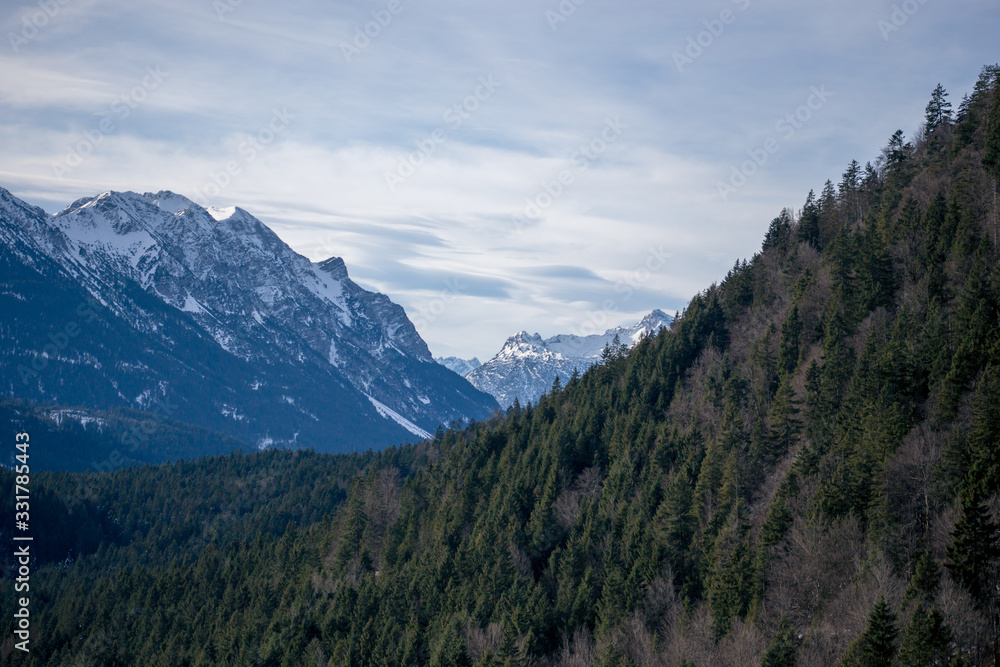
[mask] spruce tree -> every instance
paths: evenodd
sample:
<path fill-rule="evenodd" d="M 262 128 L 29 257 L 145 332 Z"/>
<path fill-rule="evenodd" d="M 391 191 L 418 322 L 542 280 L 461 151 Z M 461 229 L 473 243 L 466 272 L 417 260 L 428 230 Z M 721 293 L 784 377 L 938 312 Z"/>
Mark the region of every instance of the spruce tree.
<path fill-rule="evenodd" d="M 882 152 L 882 161 L 891 172 L 900 166 L 906 160 L 909 144 L 904 142 L 903 130 L 897 130 L 890 138 L 888 143 Z"/>
<path fill-rule="evenodd" d="M 983 160 L 983 165 L 1000 186 L 1000 71 L 993 74 L 991 110 L 987 123 L 986 136 L 986 142 Z"/>
<path fill-rule="evenodd" d="M 796 232 L 798 241 L 811 244 L 814 248 L 819 249 L 820 233 L 820 222 L 819 205 L 817 204 L 814 191 L 810 190 L 800 215 L 799 223 Z"/>
<path fill-rule="evenodd" d="M 793 372 L 798 364 L 801 346 L 801 339 L 803 331 L 803 324 L 797 304 L 791 310 L 782 326 L 779 353 L 779 372 L 789 374 Z"/>
<path fill-rule="evenodd" d="M 779 622 L 777 633 L 762 658 L 761 667 L 795 667 L 796 663 L 799 645 L 799 640 L 791 624 L 787 614 L 783 614 Z"/>
<path fill-rule="evenodd" d="M 940 83 L 939 83 L 932 93 L 932 96 L 925 110 L 926 130 L 927 134 L 931 135 L 941 126 L 948 123 L 952 120 L 952 104 L 946 100 L 948 94 Z"/>
<path fill-rule="evenodd" d="M 977 605 L 984 610 L 996 605 L 996 581 L 1000 551 L 1000 530 L 990 515 L 989 511 L 974 493 L 966 493 L 962 499 L 962 515 L 956 523 L 953 532 L 953 542 L 946 552 L 949 560 L 946 566 L 953 576 L 970 594 Z"/>
<path fill-rule="evenodd" d="M 908 585 L 904 598 L 904 603 L 914 599 L 931 602 L 936 592 L 940 581 L 940 570 L 930 551 L 926 549 L 921 551 L 916 561 L 913 574 Z"/>
<path fill-rule="evenodd" d="M 949 664 L 950 653 L 949 649 L 952 637 L 950 629 L 945 625 L 942 614 L 936 607 L 928 611 L 923 604 L 918 604 L 914 610 L 909 624 L 901 639 L 899 658 L 900 667 L 921 667 L 944 666 Z"/>
<path fill-rule="evenodd" d="M 883 597 L 881 596 L 869 615 L 867 628 L 851 645 L 840 663 L 841 667 L 891 667 L 897 651 L 896 641 L 898 636 L 898 632 L 896 624 L 896 616 L 891 610 Z"/>

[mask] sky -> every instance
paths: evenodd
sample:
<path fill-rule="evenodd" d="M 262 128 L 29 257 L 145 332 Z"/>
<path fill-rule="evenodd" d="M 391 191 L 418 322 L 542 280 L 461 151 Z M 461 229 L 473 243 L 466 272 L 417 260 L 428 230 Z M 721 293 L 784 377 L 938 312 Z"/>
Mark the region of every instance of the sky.
<path fill-rule="evenodd" d="M 349 3 L 332 0 L 40 0 L 34 3 L 4 3 L 0 18 L 0 186 L 51 213 L 101 191 L 176 192 L 207 206 L 238 205 L 262 220 L 295 250 L 315 261 L 342 256 L 353 279 L 400 302 L 435 355 L 489 358 L 517 331 L 586 334 L 633 323 L 655 307 L 672 313 L 758 249 L 769 222 L 785 207 L 799 210 L 809 190 L 839 179 L 850 160 L 873 161 L 896 129 L 915 135 L 934 85 L 943 84 L 956 108 L 984 65 L 1000 61 L 1000 4 L 985 0 L 717 0 L 710 2 L 579 0 L 371 0 Z"/>

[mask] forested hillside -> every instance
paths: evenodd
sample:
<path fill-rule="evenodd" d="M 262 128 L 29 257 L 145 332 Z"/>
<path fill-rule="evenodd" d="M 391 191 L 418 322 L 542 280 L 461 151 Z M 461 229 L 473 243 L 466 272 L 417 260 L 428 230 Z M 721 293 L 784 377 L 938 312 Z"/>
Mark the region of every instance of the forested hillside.
<path fill-rule="evenodd" d="M 107 472 L 130 465 L 151 464 L 223 454 L 252 449 L 249 445 L 236 439 L 151 412 L 125 408 L 102 410 L 43 405 L 8 399 L 0 399 L 0 423 L 8 424 L 10 429 L 28 432 L 33 438 L 45 444 L 31 453 L 34 470 L 61 470 L 77 472 Z M 18 464 L 15 458 L 19 451 L 11 447 L 2 463 L 11 469 Z"/>
<path fill-rule="evenodd" d="M 927 107 L 927 127 L 909 142 L 898 131 L 873 164 L 851 163 L 836 185 L 829 181 L 796 212 L 782 211 L 771 224 L 760 252 L 696 297 L 670 329 L 564 383 L 538 402 L 460 430 L 439 431 L 432 441 L 359 460 L 282 452 L 119 471 L 105 476 L 37 475 L 50 491 L 90 483 L 87 511 L 101 531 L 73 560 L 41 565 L 32 583 L 36 645 L 29 657 L 2 647 L 13 664 L 286 665 L 992 665 L 999 664 L 1000 564 L 1000 68 L 988 67 L 954 114 L 940 86 Z M 270 479 L 297 499 L 292 506 L 254 479 Z M 305 472 L 297 482 L 295 460 L 316 472 L 328 466 L 338 483 Z M 12 593 L 2 595 L 6 638 L 11 636 Z M 260 502 L 238 511 L 240 493 L 252 489 Z M 192 500 L 219 488 L 218 506 Z M 309 485 L 328 486 L 326 493 L 306 494 Z"/>

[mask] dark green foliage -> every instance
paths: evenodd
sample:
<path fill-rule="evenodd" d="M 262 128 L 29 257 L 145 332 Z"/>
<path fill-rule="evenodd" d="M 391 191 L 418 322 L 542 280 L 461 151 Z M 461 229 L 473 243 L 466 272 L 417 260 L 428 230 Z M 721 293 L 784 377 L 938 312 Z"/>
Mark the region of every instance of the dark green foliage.
<path fill-rule="evenodd" d="M 897 130 L 890 138 L 887 146 L 883 151 L 882 156 L 887 168 L 891 170 L 898 169 L 907 158 L 910 148 L 909 144 L 905 143 L 902 130 Z"/>
<path fill-rule="evenodd" d="M 1000 528 L 993 520 L 987 508 L 976 496 L 968 494 L 962 497 L 962 513 L 955 525 L 952 544 L 948 550 L 949 561 L 946 566 L 953 576 L 970 594 L 975 602 L 984 609 L 995 609 L 997 601 L 998 566 L 1000 566 Z"/>
<path fill-rule="evenodd" d="M 968 470 L 965 483 L 971 492 L 981 497 L 986 497 L 1000 489 L 1000 366 L 988 365 L 977 385 L 972 404 L 974 419 L 968 442 Z"/>
<path fill-rule="evenodd" d="M 898 630 L 896 626 L 896 616 L 889 608 L 884 598 L 880 598 L 869 615 L 867 628 L 851 645 L 840 663 L 841 667 L 891 667 L 897 651 L 897 644 Z"/>
<path fill-rule="evenodd" d="M 925 131 L 929 134 L 935 133 L 941 126 L 949 123 L 952 119 L 952 104 L 946 100 L 948 94 L 940 83 L 934 90 L 925 111 Z"/>
<path fill-rule="evenodd" d="M 109 472 L 126 466 L 164 463 L 177 460 L 224 454 L 250 449 L 245 443 L 218 433 L 166 418 L 162 415 L 131 409 L 83 410 L 57 406 L 39 406 L 10 399 L 0 401 L 0 422 L 31 434 L 32 438 L 43 445 L 32 450 L 32 464 L 36 470 L 51 470 Z M 11 449 L 4 463 L 9 466 L 14 464 L 13 456 L 16 452 Z"/>
<path fill-rule="evenodd" d="M 913 574 L 911 578 L 904 597 L 904 601 L 915 599 L 928 602 L 932 601 L 939 585 L 941 576 L 939 568 L 930 551 L 925 549 L 921 551 L 916 561 Z"/>
<path fill-rule="evenodd" d="M 799 313 L 798 306 L 793 306 L 781 329 L 781 340 L 778 364 L 781 371 L 785 373 L 790 373 L 794 371 L 798 364 L 801 348 L 801 341 L 803 330 L 803 324 Z"/>
<path fill-rule="evenodd" d="M 795 667 L 800 642 L 790 622 L 789 618 L 786 614 L 781 617 L 777 631 L 770 645 L 764 654 L 759 667 Z"/>
<path fill-rule="evenodd" d="M 787 210 L 783 210 L 781 214 L 772 221 L 764 239 L 763 246 L 763 250 L 774 249 L 783 252 L 787 249 L 791 237 L 792 223 L 791 218 Z"/>
<path fill-rule="evenodd" d="M 1000 69 L 994 67 L 993 72 L 983 71 L 987 75 L 992 74 L 993 81 L 989 82 L 992 86 L 992 98 L 989 103 L 989 113 L 986 125 L 986 140 L 983 158 L 983 163 L 989 173 L 998 183 L 1000 188 Z M 982 96 L 986 95 L 988 91 L 982 90 Z"/>
<path fill-rule="evenodd" d="M 928 611 L 923 604 L 918 604 L 913 611 L 910 623 L 902 637 L 898 656 L 900 667 L 928 667 L 947 666 L 950 662 L 951 631 L 944 623 L 942 615 L 936 607 Z"/>
<path fill-rule="evenodd" d="M 816 203 L 814 191 L 810 190 L 800 216 L 800 220 L 796 232 L 796 236 L 799 241 L 807 243 L 818 249 L 820 245 L 820 206 Z"/>
<path fill-rule="evenodd" d="M 894 135 L 874 168 L 850 164 L 838 188 L 828 181 L 818 198 L 810 194 L 798 223 L 784 211 L 771 224 L 761 252 L 735 263 L 723 282 L 695 295 L 674 325 L 625 352 L 608 347 L 602 363 L 555 386 L 536 403 L 462 428 L 439 429 L 427 443 L 352 458 L 280 451 L 118 471 L 106 475 L 38 474 L 37 508 L 59 535 L 39 557 L 32 604 L 46 638 L 23 664 L 458 664 L 481 665 L 555 664 L 569 652 L 583 664 L 732 664 L 733 655 L 717 656 L 745 636 L 760 636 L 750 662 L 783 665 L 842 657 L 848 665 L 935 664 L 959 655 L 987 665 L 997 634 L 998 529 L 990 509 L 997 504 L 1000 426 L 1000 258 L 990 216 L 995 188 L 982 164 L 996 76 L 992 72 L 963 105 L 954 124 L 941 120 L 935 152 Z M 826 614 L 860 592 L 873 596 L 874 573 L 909 583 L 901 606 L 879 600 L 860 635 L 847 637 Z M 944 560 L 940 533 L 959 501 L 963 506 Z M 12 595 L 4 595 L 0 607 L 10 637 Z"/>

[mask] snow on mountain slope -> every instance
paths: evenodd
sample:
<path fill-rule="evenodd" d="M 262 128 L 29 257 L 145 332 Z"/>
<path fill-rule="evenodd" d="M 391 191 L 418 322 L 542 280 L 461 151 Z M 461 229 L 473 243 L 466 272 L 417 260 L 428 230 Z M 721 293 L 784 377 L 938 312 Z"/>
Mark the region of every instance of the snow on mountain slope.
<path fill-rule="evenodd" d="M 105 307 L 133 336 L 152 339 L 148 349 L 163 349 L 182 358 L 176 372 L 187 373 L 205 360 L 182 360 L 186 352 L 166 330 L 179 327 L 191 335 L 207 337 L 236 360 L 255 378 L 234 391 L 252 391 L 258 401 L 261 386 L 304 383 L 286 395 L 324 391 L 315 378 L 296 377 L 294 368 L 305 369 L 324 386 L 332 383 L 330 397 L 350 386 L 357 392 L 349 403 L 404 434 L 396 415 L 422 432 L 433 431 L 438 424 L 484 417 L 497 407 L 493 400 L 433 362 L 429 350 L 401 308 L 384 295 L 365 290 L 352 281 L 342 260 L 335 257 L 317 264 L 294 252 L 261 222 L 239 207 L 207 210 L 183 197 L 167 191 L 145 194 L 110 192 L 76 201 L 52 217 L 0 189 L 0 242 L 14 264 L 45 266 Z M 303 444 L 289 428 L 255 436 Z M 50 402 L 60 397 L 41 379 L 33 392 Z M 288 405 L 315 420 L 315 414 L 300 401 Z M 247 413 L 248 407 L 229 397 L 225 403 Z M 281 382 L 274 376 L 276 367 L 283 368 Z M 375 411 L 372 399 L 386 410 Z M 349 423 L 335 426 L 350 431 Z M 101 363 L 101 353 L 91 353 Z"/>
<path fill-rule="evenodd" d="M 448 357 L 444 358 L 435 358 L 435 361 L 463 377 L 482 365 L 478 358 L 474 357 L 469 360 L 462 359 L 457 357 Z"/>
<path fill-rule="evenodd" d="M 556 376 L 566 381 L 575 370 L 582 373 L 599 360 L 606 345 L 612 345 L 617 337 L 621 345 L 631 347 L 646 335 L 653 334 L 672 323 L 674 318 L 656 309 L 633 326 L 612 328 L 601 334 L 582 336 L 563 334 L 544 339 L 538 333 L 532 334 L 522 331 L 509 338 L 496 356 L 468 373 L 466 377 L 474 386 L 494 396 L 505 410 L 517 399 L 520 404 L 534 403 L 551 388 Z"/>

